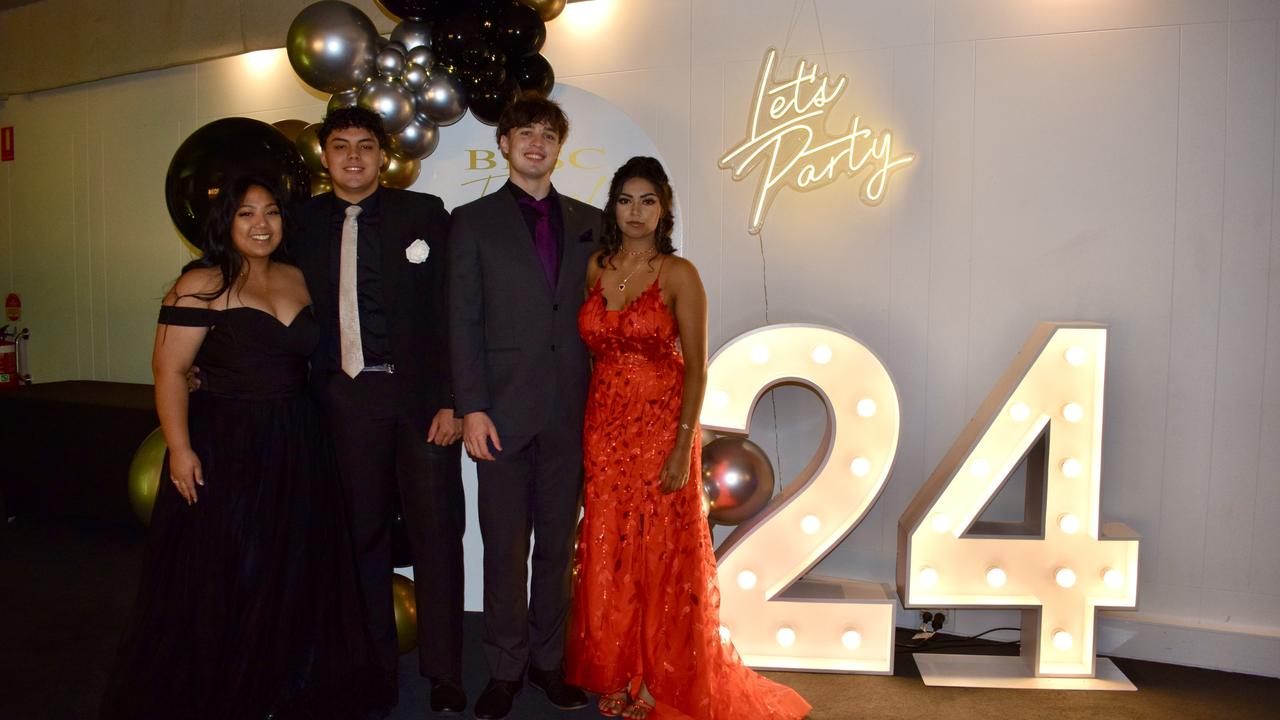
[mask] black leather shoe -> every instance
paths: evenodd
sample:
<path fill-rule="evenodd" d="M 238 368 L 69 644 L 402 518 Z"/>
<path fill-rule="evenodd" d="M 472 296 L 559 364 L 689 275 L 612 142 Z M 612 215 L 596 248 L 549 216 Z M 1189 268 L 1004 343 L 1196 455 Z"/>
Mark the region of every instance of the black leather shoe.
<path fill-rule="evenodd" d="M 475 717 L 481 720 L 503 720 L 510 712 L 514 698 L 521 688 L 521 683 L 517 681 L 504 681 L 495 679 L 490 681 L 479 697 L 474 708 Z"/>
<path fill-rule="evenodd" d="M 530 667 L 528 675 L 530 684 L 545 693 L 551 704 L 562 710 L 575 710 L 585 707 L 588 703 L 588 698 L 584 691 L 576 686 L 566 683 L 561 670 L 540 670 L 536 668 Z"/>
<path fill-rule="evenodd" d="M 447 677 L 432 677 L 431 682 L 432 686 L 430 702 L 430 708 L 434 713 L 457 714 L 462 713 L 466 707 L 467 700 L 465 692 L 461 686 L 455 679 Z"/>

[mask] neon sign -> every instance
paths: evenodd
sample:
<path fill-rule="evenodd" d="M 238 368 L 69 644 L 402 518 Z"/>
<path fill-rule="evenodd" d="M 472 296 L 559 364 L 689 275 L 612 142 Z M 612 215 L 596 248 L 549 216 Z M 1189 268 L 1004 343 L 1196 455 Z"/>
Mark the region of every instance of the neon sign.
<path fill-rule="evenodd" d="M 842 175 L 856 176 L 865 174 L 858 194 L 862 202 L 873 207 L 884 199 L 890 174 L 914 161 L 914 152 L 893 156 L 893 132 L 887 128 L 877 133 L 862 124 L 861 116 L 854 115 L 846 134 L 833 138 L 826 133 L 825 124 L 828 106 L 836 102 L 847 87 L 847 77 L 842 75 L 833 80 L 829 74 L 819 74 L 817 65 L 799 59 L 792 77 L 782 82 L 773 79 L 778 52 L 771 47 L 765 54 L 757 81 L 747 137 L 718 160 L 720 168 L 732 170 L 734 180 L 740 180 L 759 165 L 764 167 L 749 216 L 748 231 L 757 235 L 762 228 L 767 211 L 774 198 L 785 187 L 806 191 L 826 186 Z"/>

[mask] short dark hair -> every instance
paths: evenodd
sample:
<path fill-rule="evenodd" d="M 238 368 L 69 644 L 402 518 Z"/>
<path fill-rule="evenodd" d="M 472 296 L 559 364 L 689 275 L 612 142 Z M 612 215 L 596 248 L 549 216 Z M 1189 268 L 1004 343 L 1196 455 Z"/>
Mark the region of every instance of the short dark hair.
<path fill-rule="evenodd" d="M 536 123 L 544 123 L 558 133 L 561 145 L 565 142 L 569 129 L 568 118 L 559 104 L 534 91 L 526 91 L 505 107 L 499 119 L 496 130 L 496 138 L 500 139 L 513 129 L 532 125 Z"/>
<path fill-rule="evenodd" d="M 388 137 L 385 131 L 381 116 L 374 112 L 357 106 L 334 109 L 326 115 L 317 134 L 323 149 L 330 134 L 336 131 L 351 128 L 362 128 L 370 131 L 378 142 L 380 149 L 386 150 L 388 146 Z"/>

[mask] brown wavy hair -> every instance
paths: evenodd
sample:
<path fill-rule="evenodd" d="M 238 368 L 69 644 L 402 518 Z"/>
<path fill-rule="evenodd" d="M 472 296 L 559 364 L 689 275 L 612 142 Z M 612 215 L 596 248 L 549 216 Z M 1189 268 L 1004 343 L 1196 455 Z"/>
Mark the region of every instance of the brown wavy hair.
<path fill-rule="evenodd" d="M 657 159 L 646 156 L 635 156 L 626 161 L 615 173 L 611 181 L 607 203 L 603 211 L 602 232 L 599 245 L 601 251 L 597 259 L 598 267 L 603 268 L 622 247 L 622 238 L 616 217 L 617 200 L 623 186 L 629 180 L 636 178 L 644 179 L 652 184 L 658 197 L 661 211 L 655 233 L 656 250 L 661 254 L 674 254 L 675 250 L 671 236 L 674 228 L 673 192 L 665 170 Z"/>

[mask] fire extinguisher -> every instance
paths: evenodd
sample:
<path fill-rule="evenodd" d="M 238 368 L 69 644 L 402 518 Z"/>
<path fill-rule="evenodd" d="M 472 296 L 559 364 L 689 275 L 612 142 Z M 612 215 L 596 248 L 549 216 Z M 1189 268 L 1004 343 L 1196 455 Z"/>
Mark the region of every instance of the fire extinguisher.
<path fill-rule="evenodd" d="M 29 330 L 6 325 L 0 328 L 0 389 L 16 387 L 21 384 L 31 384 L 31 378 L 27 367 L 26 346 L 30 336 Z"/>

